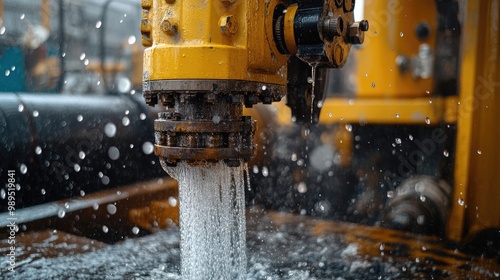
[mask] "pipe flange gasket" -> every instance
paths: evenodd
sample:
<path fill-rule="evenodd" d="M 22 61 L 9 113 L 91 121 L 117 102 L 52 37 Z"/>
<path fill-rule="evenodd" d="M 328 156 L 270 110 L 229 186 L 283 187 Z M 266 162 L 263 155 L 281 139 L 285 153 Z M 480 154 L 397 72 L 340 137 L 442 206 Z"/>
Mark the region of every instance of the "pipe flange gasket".
<path fill-rule="evenodd" d="M 154 122 L 154 127 L 156 131 L 166 132 L 185 133 L 238 133 L 244 131 L 250 131 L 255 130 L 253 122 L 242 122 L 240 121 L 215 123 L 210 121 L 170 121 L 159 119 Z"/>

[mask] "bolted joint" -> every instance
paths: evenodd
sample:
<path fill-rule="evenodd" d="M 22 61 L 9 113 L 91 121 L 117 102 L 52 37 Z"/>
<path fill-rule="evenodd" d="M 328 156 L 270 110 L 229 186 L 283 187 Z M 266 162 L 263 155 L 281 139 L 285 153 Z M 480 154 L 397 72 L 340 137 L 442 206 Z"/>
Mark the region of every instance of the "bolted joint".
<path fill-rule="evenodd" d="M 235 16 L 231 15 L 224 15 L 226 16 L 221 16 L 219 20 L 219 25 L 221 29 L 222 32 L 227 35 L 232 35 L 236 33 L 238 29 L 238 24 L 236 19 Z"/>
<path fill-rule="evenodd" d="M 364 41 L 364 32 L 369 30 L 369 25 L 368 21 L 364 20 L 363 21 L 357 22 L 352 23 L 349 28 L 349 40 L 351 44 L 362 44 Z"/>
<path fill-rule="evenodd" d="M 162 31 L 169 35 L 173 35 L 177 33 L 177 27 L 175 23 L 173 23 L 171 19 L 168 19 L 164 18 L 160 24 L 160 27 Z"/>
<path fill-rule="evenodd" d="M 341 36 L 344 31 L 344 23 L 341 17 L 340 16 L 336 18 L 330 17 L 328 17 L 323 20 L 322 30 L 322 35 L 325 39 L 329 40 L 333 40 L 333 38 L 337 36 Z"/>

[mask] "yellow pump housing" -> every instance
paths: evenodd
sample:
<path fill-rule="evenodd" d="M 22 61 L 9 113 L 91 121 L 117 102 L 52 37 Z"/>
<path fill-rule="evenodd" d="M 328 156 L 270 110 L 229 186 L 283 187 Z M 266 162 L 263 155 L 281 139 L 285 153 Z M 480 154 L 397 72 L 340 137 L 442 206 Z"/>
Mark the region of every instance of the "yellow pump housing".
<path fill-rule="evenodd" d="M 274 42 L 272 31 L 273 19 L 273 12 L 280 1 L 252 1 L 246 2 L 235 0 L 210 0 L 194 4 L 182 1 L 143 0 L 141 4 L 143 9 L 143 16 L 141 27 L 143 45 L 148 47 L 144 53 L 144 82 L 167 80 L 233 80 L 275 84 L 284 86 L 286 82 L 286 68 L 284 67 L 288 57 L 279 53 Z"/>

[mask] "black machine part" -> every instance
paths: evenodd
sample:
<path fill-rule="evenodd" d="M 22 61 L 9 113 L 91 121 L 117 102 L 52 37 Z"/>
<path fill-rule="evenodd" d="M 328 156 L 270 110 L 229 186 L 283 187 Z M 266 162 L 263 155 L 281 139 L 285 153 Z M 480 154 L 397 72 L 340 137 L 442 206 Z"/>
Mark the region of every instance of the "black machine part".
<path fill-rule="evenodd" d="M 96 191 L 154 177 L 164 176 L 158 160 L 153 153 L 154 133 L 151 112 L 143 102 L 136 97 L 131 95 L 99 96 L 92 95 L 74 96 L 55 94 L 0 94 L 0 174 L 7 174 L 8 170 L 14 170 L 16 181 L 16 205 L 20 208 L 70 197 L 83 195 Z M 0 200 L 5 199 L 6 187 L 2 185 L 0 189 Z M 1 211 L 5 211 L 8 203 L 2 203 Z"/>
<path fill-rule="evenodd" d="M 416 176 L 406 180 L 397 188 L 393 197 L 388 200 L 385 207 L 380 221 L 382 226 L 416 233 L 427 234 L 444 234 L 444 229 L 447 219 L 451 203 L 450 198 L 452 190 L 450 186 L 443 180 L 439 180 L 430 176 Z"/>

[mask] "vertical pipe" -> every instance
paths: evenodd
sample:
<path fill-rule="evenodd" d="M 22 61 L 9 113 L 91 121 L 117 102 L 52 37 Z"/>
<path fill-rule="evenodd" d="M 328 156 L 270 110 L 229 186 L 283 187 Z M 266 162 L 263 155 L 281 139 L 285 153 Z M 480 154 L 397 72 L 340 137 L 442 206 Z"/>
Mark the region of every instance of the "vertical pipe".
<path fill-rule="evenodd" d="M 64 0 L 60 0 L 58 1 L 59 7 L 59 49 L 60 75 L 56 88 L 56 92 L 61 92 L 63 88 L 65 79 L 65 60 L 64 56 L 65 50 L 65 30 L 64 26 L 65 22 L 64 7 Z"/>
<path fill-rule="evenodd" d="M 476 67 L 479 61 L 478 53 L 479 41 L 480 4 L 478 1 L 467 1 L 466 5 L 463 9 L 465 14 L 464 19 L 462 39 L 462 48 L 459 93 L 459 104 L 457 119 L 457 139 L 455 152 L 457 156 L 454 169 L 454 191 L 451 211 L 447 226 L 447 236 L 450 240 L 458 242 L 462 240 L 464 229 L 465 208 L 469 179 L 469 171 L 471 167 L 471 149 L 473 126 L 474 89 L 476 80 L 478 73 Z"/>

